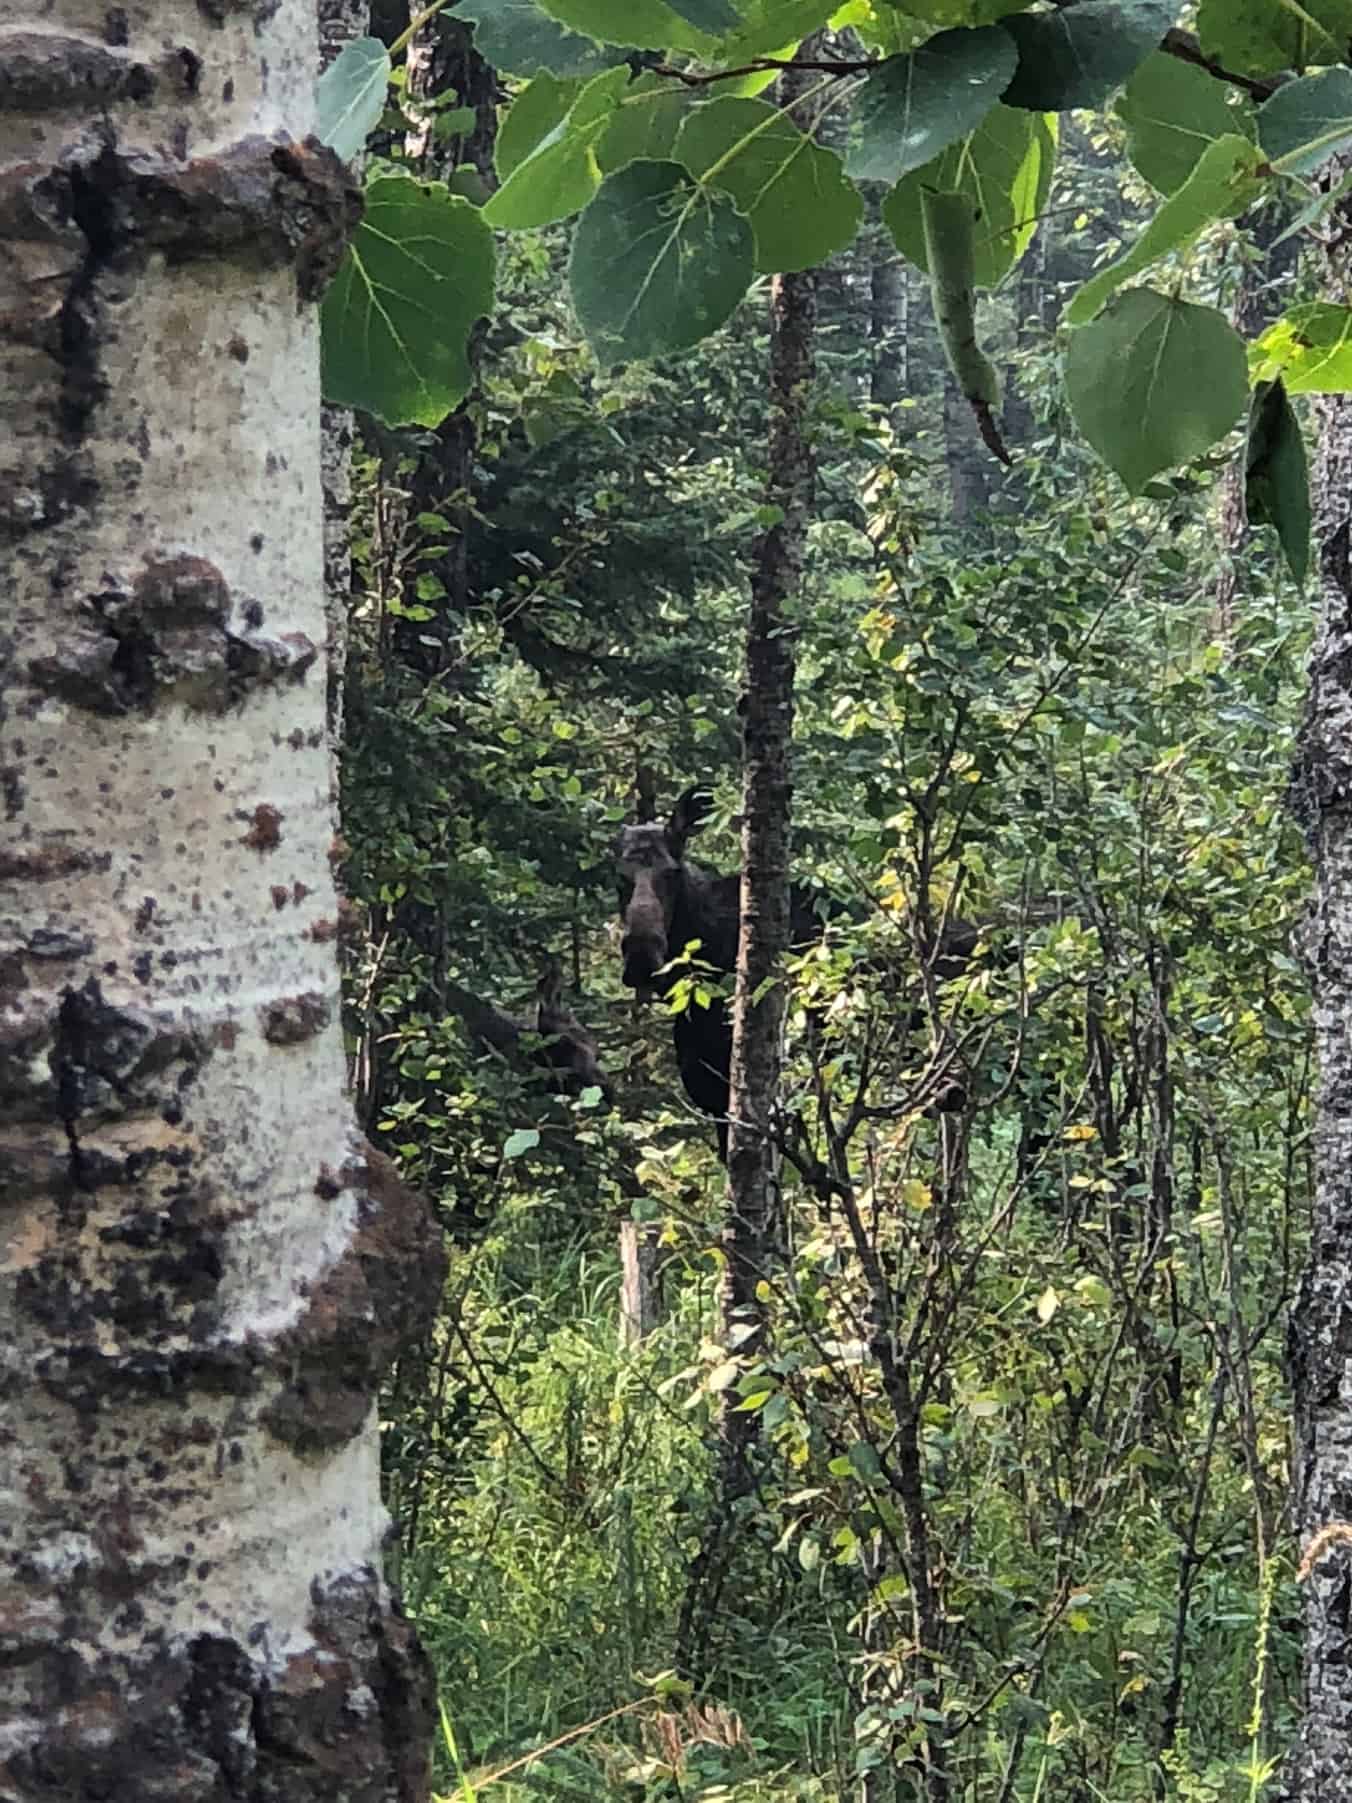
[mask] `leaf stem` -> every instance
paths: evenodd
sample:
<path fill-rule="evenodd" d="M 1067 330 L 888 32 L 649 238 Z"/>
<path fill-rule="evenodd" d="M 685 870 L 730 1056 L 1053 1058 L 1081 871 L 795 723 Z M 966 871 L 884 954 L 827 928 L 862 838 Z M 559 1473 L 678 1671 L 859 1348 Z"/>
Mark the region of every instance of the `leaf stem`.
<path fill-rule="evenodd" d="M 451 0 L 432 0 L 432 4 L 428 6 L 412 20 L 404 32 L 400 34 L 390 46 L 389 53 L 391 60 L 406 49 L 417 32 L 449 4 Z"/>

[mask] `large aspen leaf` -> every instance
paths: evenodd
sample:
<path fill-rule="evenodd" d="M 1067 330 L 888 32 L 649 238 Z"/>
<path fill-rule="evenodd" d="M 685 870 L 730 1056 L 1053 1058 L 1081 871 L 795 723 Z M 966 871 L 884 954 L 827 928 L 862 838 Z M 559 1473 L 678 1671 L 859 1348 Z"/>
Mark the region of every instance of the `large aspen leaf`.
<path fill-rule="evenodd" d="M 1095 108 L 1101 105 L 1158 45 L 1180 11 L 1181 0 L 1082 0 L 1071 9 L 1018 15 L 1004 20 L 1004 28 L 1018 47 L 1019 67 L 1004 98 L 1006 104 L 1038 111 L 1059 111 L 1075 108 Z"/>
<path fill-rule="evenodd" d="M 911 170 L 919 168 L 973 130 L 998 99 L 1014 73 L 1017 54 L 1007 32 L 993 28 L 941 32 L 908 55 L 888 58 L 869 74 L 853 103 L 856 139 L 846 158 L 847 173 L 854 179 L 894 183 Z"/>
<path fill-rule="evenodd" d="M 804 269 L 818 265 L 853 239 L 862 213 L 862 199 L 844 176 L 839 158 L 812 141 L 778 109 L 759 99 L 729 97 L 712 101 L 687 115 L 676 141 L 675 157 L 695 176 L 728 193 L 750 221 L 756 244 L 756 268 L 762 273 Z"/>
<path fill-rule="evenodd" d="M 921 169 L 904 177 L 883 202 L 883 217 L 900 251 L 921 269 L 927 270 L 920 191 L 925 188 L 965 193 L 971 201 L 976 221 L 974 280 L 979 287 L 994 287 L 1028 248 L 1050 188 L 1056 147 L 1054 118 L 996 104 L 974 132 Z"/>
<path fill-rule="evenodd" d="M 682 165 L 663 161 L 635 161 L 608 176 L 579 221 L 574 235 L 569 272 L 574 307 L 589 342 L 603 366 L 685 349 L 719 327 L 737 306 L 754 274 L 755 242 L 750 224 L 725 194 L 697 185 Z"/>
<path fill-rule="evenodd" d="M 1065 360 L 1066 389 L 1075 420 L 1086 439 L 1134 493 L 1141 490 L 1153 475 L 1185 463 L 1209 448 L 1234 425 L 1245 405 L 1248 389 L 1243 343 L 1228 322 L 1216 309 L 1196 306 L 1139 286 L 1117 296 L 1094 323 L 1073 332 Z"/>
<path fill-rule="evenodd" d="M 316 88 L 316 136 L 346 162 L 360 153 L 384 109 L 391 68 L 389 54 L 381 40 L 365 36 L 347 44 L 321 76 Z"/>
<path fill-rule="evenodd" d="M 1209 144 L 1226 135 L 1237 134 L 1256 140 L 1257 132 L 1253 102 L 1217 81 L 1204 70 L 1158 51 L 1145 58 L 1113 108 L 1128 130 L 1128 156 L 1138 171 L 1159 193 L 1170 194 L 1183 185 Z"/>
<path fill-rule="evenodd" d="M 391 424 L 437 425 L 464 396 L 472 382 L 467 346 L 475 322 L 491 310 L 494 286 L 494 250 L 491 231 L 472 204 L 448 193 L 444 185 L 391 176 L 374 180 L 367 186 L 365 214 L 322 305 L 322 386 L 326 400 L 363 409 Z"/>

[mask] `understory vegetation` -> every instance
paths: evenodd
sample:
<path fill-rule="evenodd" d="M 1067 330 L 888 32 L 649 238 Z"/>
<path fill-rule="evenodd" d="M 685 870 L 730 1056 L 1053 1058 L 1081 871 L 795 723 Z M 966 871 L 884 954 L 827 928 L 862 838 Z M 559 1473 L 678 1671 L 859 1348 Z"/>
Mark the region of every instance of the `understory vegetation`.
<path fill-rule="evenodd" d="M 402 1527 L 402 1585 L 437 1669 L 444 1711 L 440 1789 L 461 1798 L 758 1800 L 937 1797 L 968 1801 L 1261 1797 L 1296 1718 L 1298 1589 L 1286 1503 L 1291 1410 L 1282 1340 L 1305 1249 L 1310 1078 L 1305 986 L 1292 941 L 1308 879 L 1284 800 L 1308 618 L 1267 534 L 1235 538 L 1219 464 L 1132 498 L 1068 436 L 1051 353 L 1059 286 L 1109 257 L 1132 215 L 1132 189 L 1106 177 L 1100 210 L 1050 209 L 1027 296 L 990 300 L 985 342 L 1002 345 L 1011 472 L 985 460 L 950 392 L 922 291 L 907 292 L 876 231 L 821 277 L 818 496 L 796 617 L 795 869 L 834 902 L 820 942 L 793 959 L 777 1248 L 762 1285 L 769 1340 L 750 1357 L 718 1337 L 723 1169 L 676 1076 L 664 1003 L 644 1008 L 621 986 L 612 844 L 620 824 L 700 783 L 716 803 L 692 856 L 718 872 L 736 869 L 741 625 L 767 455 L 763 295 L 690 360 L 597 374 L 557 301 L 560 247 L 548 232 L 513 240 L 473 400 L 438 433 L 369 431 L 359 463 L 344 778 L 347 884 L 362 926 L 348 956 L 349 1037 L 365 1128 L 435 1201 L 455 1251 L 434 1337 L 400 1364 L 386 1398 L 385 1475 Z M 552 959 L 610 1083 L 565 1093 L 475 1032 L 464 992 L 521 1018 Z M 754 1492 L 727 1502 L 717 1478 L 727 1394 L 754 1420 Z M 622 1225 L 657 1270 L 650 1332 L 622 1332 Z M 943 919 L 977 924 L 982 948 L 958 978 L 936 982 L 919 949 Z M 1220 305 L 1275 276 L 1224 227 L 1209 272 Z M 460 486 L 436 488 L 431 453 L 457 430 L 471 443 Z M 697 1008 L 712 981 L 693 947 L 674 1004 Z M 1074 149 L 1081 196 L 1101 147 Z"/>

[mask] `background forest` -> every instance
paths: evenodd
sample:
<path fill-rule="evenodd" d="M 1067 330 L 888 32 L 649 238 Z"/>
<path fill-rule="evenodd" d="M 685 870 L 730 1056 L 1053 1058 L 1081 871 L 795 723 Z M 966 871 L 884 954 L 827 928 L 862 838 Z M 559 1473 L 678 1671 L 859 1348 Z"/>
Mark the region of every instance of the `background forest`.
<path fill-rule="evenodd" d="M 677 1080 L 662 1005 L 640 1008 L 619 982 L 613 842 L 621 824 L 706 784 L 716 801 L 694 855 L 734 870 L 747 560 L 766 517 L 767 353 L 763 287 L 692 357 L 599 374 L 562 301 L 563 234 L 550 229 L 506 240 L 473 396 L 435 432 L 363 426 L 355 457 L 343 801 L 352 903 L 347 1020 L 364 1126 L 434 1200 L 456 1251 L 435 1334 L 398 1368 L 385 1400 L 385 1474 L 402 1526 L 402 1582 L 441 1681 L 444 1792 L 566 1799 L 1232 1799 L 1263 1795 L 1295 1718 L 1298 1600 L 1286 1502 L 1289 1416 L 1281 1334 L 1303 1258 L 1310 1072 L 1304 981 L 1288 946 L 1308 880 L 1284 797 L 1309 614 L 1219 459 L 1136 500 L 1068 434 L 1053 347 L 1061 298 L 1133 236 L 1146 198 L 1105 121 L 1079 131 L 1064 119 L 1058 177 L 1031 252 L 982 317 L 1004 376 L 1008 472 L 988 456 L 943 361 L 926 290 L 876 223 L 821 274 L 813 424 L 820 479 L 797 612 L 794 867 L 839 903 L 819 946 L 797 960 L 787 1042 L 781 1260 L 764 1284 L 769 1343 L 748 1361 L 716 1334 L 724 1170 Z M 491 185 L 499 83 L 459 25 L 442 20 L 410 54 L 403 110 L 385 117 L 384 154 Z M 484 1033 L 484 1003 L 523 1017 L 552 966 L 605 1074 L 563 1096 Z M 1208 297 L 1253 325 L 1302 292 L 1277 220 L 1208 239 Z M 954 913 L 980 924 L 985 951 L 956 982 L 923 980 L 916 926 Z M 719 1441 L 732 1411 L 756 1418 L 756 1488 L 720 1523 Z M 642 1322 L 621 1307 L 621 1224 L 651 1277 Z M 695 955 L 675 1005 L 697 1006 L 710 980 Z M 871 1356 L 879 1314 L 893 1323 L 896 1366 Z M 857 1176 L 843 1199 L 822 1178 L 837 1154 Z"/>

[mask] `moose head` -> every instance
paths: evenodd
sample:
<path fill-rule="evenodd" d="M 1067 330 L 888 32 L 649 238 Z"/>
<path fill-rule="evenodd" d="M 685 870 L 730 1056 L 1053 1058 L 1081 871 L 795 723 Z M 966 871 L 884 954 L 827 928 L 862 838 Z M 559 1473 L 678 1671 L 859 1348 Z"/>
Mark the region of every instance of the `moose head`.
<path fill-rule="evenodd" d="M 737 939 L 737 878 L 714 878 L 684 858 L 688 839 L 708 817 L 713 801 L 707 788 L 691 787 L 680 796 L 665 823 L 645 821 L 623 827 L 616 844 L 616 854 L 622 928 L 622 982 L 644 996 L 665 992 L 672 980 L 658 973 L 693 940 L 700 941 L 700 956 L 718 969 L 729 973 L 735 966 Z"/>

